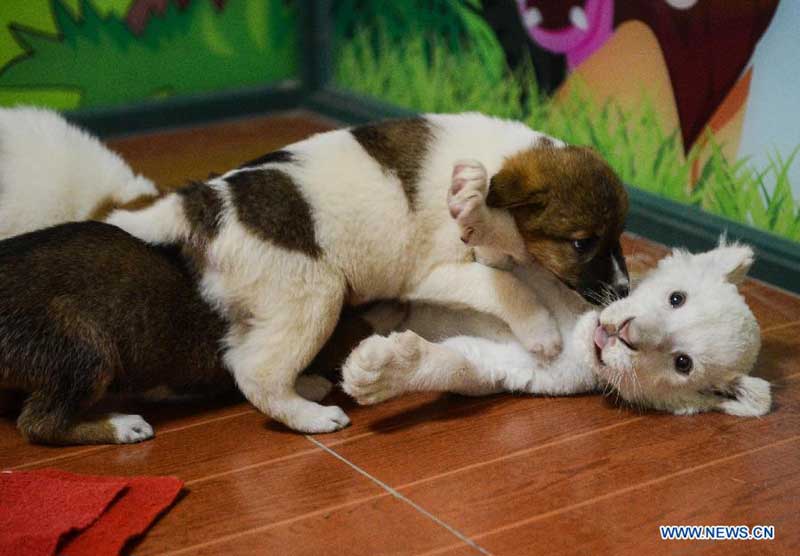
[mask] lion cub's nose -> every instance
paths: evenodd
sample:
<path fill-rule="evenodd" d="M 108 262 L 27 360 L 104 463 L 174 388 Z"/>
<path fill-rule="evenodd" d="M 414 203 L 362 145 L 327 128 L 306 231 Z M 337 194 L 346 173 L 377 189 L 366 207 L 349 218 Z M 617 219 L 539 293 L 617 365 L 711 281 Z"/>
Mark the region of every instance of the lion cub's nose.
<path fill-rule="evenodd" d="M 632 349 L 636 350 L 636 336 L 631 325 L 631 324 L 635 317 L 630 317 L 622 321 L 621 325 L 610 323 L 604 324 L 602 327 L 608 336 L 612 338 L 616 337 L 623 341 L 626 345 Z"/>
<path fill-rule="evenodd" d="M 624 342 L 630 346 L 635 346 L 635 340 L 632 333 L 631 324 L 635 317 L 630 317 L 624 321 L 620 329 L 619 330 L 618 335 Z"/>

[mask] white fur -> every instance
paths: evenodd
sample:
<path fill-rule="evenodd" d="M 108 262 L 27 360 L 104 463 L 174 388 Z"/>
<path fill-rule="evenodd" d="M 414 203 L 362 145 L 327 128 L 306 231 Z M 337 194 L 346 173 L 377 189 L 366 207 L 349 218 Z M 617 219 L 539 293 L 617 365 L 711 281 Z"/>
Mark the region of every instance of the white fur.
<path fill-rule="evenodd" d="M 695 256 L 679 250 L 668 257 L 627 298 L 614 302 L 599 314 L 546 272 L 534 269 L 516 271 L 529 287 L 535 289 L 554 315 L 565 341 L 564 352 L 549 364 L 529 354 L 502 322 L 488 315 L 467 311 L 456 311 L 439 306 L 412 304 L 399 332 L 387 337 L 376 335 L 366 339 L 351 355 L 343 367 L 343 388 L 363 404 L 376 403 L 409 391 L 443 390 L 474 396 L 506 391 L 554 395 L 584 392 L 602 388 L 613 390 L 630 403 L 685 415 L 713 409 L 738 416 L 759 416 L 768 412 L 771 404 L 770 385 L 764 379 L 748 376 L 754 365 L 760 346 L 760 332 L 756 321 L 735 285 L 744 277 L 754 258 L 750 247 L 722 244 L 715 250 Z M 605 345 L 600 362 L 595 352 L 594 334 L 599 322 L 615 331 L 632 316 L 628 337 L 635 342 L 635 352 L 616 338 Z M 684 352 L 692 357 L 696 365 L 688 376 L 675 371 L 674 356 Z M 672 291 L 684 291 L 688 297 L 684 305 L 674 309 L 668 301 Z M 380 304 L 375 310 L 387 312 Z"/>
<path fill-rule="evenodd" d="M 134 443 L 153 438 L 154 434 L 153 428 L 139 415 L 135 415 L 112 413 L 109 417 L 108 422 L 115 431 L 115 436 L 118 443 Z"/>
<path fill-rule="evenodd" d="M 108 200 L 124 203 L 140 196 L 158 194 L 155 185 L 145 178 L 134 174 L 124 161 L 95 138 L 67 122 L 55 112 L 36 108 L 20 107 L 0 109 L 0 239 L 69 221 L 86 220 L 99 205 Z"/>
<path fill-rule="evenodd" d="M 475 263 L 471 247 L 461 242 L 459 226 L 449 217 L 446 192 L 451 183 L 454 163 L 467 157 L 480 160 L 490 175 L 497 172 L 507 156 L 536 145 L 543 136 L 521 124 L 475 114 L 427 116 L 434 136 L 419 177 L 416 210 L 410 211 L 399 179 L 368 155 L 347 129 L 323 133 L 287 147 L 298 163 L 276 165 L 290 175 L 313 210 L 315 234 L 323 255 L 316 259 L 263 241 L 239 222 L 226 179 L 241 170 L 235 170 L 210 182 L 221 198 L 224 208 L 218 233 L 210 243 L 196 242 L 206 257 L 201 279 L 203 296 L 231 320 L 225 359 L 243 393 L 257 408 L 295 429 L 307 432 L 327 432 L 345 425 L 348 421 L 339 408 L 321 406 L 302 398 L 295 390 L 295 379 L 328 338 L 337 321 L 341 304 L 391 298 L 438 302 L 453 307 L 468 307 L 488 313 L 509 324 L 525 347 L 552 355 L 559 343 L 552 331 L 553 322 L 535 294 L 510 273 Z M 108 221 L 150 242 L 194 241 L 178 195 L 174 194 L 139 212 L 114 212 Z"/>

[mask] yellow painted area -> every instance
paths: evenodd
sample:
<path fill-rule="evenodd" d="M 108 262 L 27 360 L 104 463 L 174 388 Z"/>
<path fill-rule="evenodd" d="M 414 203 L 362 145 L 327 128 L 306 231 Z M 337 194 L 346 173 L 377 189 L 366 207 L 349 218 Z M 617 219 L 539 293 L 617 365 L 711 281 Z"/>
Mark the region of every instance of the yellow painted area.
<path fill-rule="evenodd" d="M 265 31 L 268 27 L 268 7 L 266 2 L 249 2 L 246 7 L 246 20 L 248 31 L 251 35 L 258 49 L 262 50 L 266 50 L 267 44 L 267 39 Z"/>
<path fill-rule="evenodd" d="M 581 93 L 587 94 L 598 106 L 602 106 L 611 99 L 626 112 L 633 112 L 640 107 L 644 97 L 651 101 L 661 124 L 661 129 L 669 131 L 680 128 L 678 111 L 668 70 L 657 38 L 648 26 L 638 21 L 628 21 L 619 26 L 613 36 L 598 50 L 570 74 L 555 95 L 555 103 L 566 101 L 578 86 Z"/>
<path fill-rule="evenodd" d="M 200 13 L 200 30 L 205 38 L 209 51 L 223 57 L 232 57 L 234 54 L 234 49 L 226 38 L 220 31 L 217 25 L 215 25 L 214 19 L 220 16 L 215 10 L 207 10 Z"/>
<path fill-rule="evenodd" d="M 59 110 L 67 110 L 76 108 L 80 105 L 81 95 L 79 91 L 71 89 L 56 89 L 51 87 L 45 88 L 32 88 L 22 87 L 4 88 L 0 87 L 0 106 L 13 106 L 21 104 L 43 106 Z"/>
<path fill-rule="evenodd" d="M 24 28 L 29 29 L 41 34 L 55 38 L 59 35 L 53 12 L 53 8 L 50 0 L 27 0 L 23 1 L 1 0 L 0 5 L 0 70 L 13 60 L 25 54 L 25 49 L 18 41 L 12 31 L 12 27 Z"/>

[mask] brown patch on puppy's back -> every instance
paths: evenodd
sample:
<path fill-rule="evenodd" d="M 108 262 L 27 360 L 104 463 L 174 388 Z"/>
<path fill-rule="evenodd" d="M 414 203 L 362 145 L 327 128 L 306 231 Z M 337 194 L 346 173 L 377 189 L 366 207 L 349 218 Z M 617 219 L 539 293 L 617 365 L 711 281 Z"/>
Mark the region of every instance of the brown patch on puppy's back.
<path fill-rule="evenodd" d="M 411 118 L 407 119 L 393 120 L 360 126 L 350 130 L 352 134 L 366 152 L 380 164 L 386 172 L 394 173 L 400 180 L 410 208 L 414 211 L 420 171 L 427 155 L 432 137 L 431 123 L 423 118 Z"/>
<path fill-rule="evenodd" d="M 216 191 L 206 183 L 193 182 L 176 192 L 181 196 L 186 217 L 194 233 L 199 235 L 206 240 L 210 240 L 216 237 L 219 227 L 220 218 L 223 206 L 220 198 Z"/>
<path fill-rule="evenodd" d="M 316 259 L 321 253 L 321 249 L 316 239 L 312 210 L 299 188 L 290 175 L 280 170 L 267 168 L 262 170 L 249 170 L 238 172 L 225 180 L 229 183 L 233 202 L 239 219 L 245 227 L 262 239 L 287 249 L 301 252 Z"/>

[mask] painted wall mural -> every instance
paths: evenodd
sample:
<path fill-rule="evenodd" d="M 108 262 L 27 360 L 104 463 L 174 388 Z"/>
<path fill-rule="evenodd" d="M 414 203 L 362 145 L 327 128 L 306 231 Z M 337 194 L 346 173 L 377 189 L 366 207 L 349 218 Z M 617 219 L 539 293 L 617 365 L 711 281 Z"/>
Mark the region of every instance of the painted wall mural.
<path fill-rule="evenodd" d="M 388 4 L 375 0 L 333 0 L 337 36 L 336 77 L 338 86 L 412 108 L 427 111 L 480 110 L 521 120 L 574 143 L 595 145 L 627 181 L 640 188 L 800 242 L 800 111 L 795 107 L 800 94 L 800 0 L 417 0 Z"/>
<path fill-rule="evenodd" d="M 298 76 L 297 6 L 284 0 L 5 0 L 0 3 L 0 106 L 26 103 L 68 109 L 126 104 L 181 94 L 214 91 L 268 83 Z"/>

